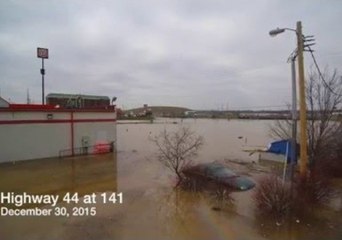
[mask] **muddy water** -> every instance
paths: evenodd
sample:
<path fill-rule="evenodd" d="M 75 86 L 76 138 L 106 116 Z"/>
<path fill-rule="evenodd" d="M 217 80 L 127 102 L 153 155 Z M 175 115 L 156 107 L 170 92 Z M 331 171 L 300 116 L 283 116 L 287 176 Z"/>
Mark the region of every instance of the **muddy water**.
<path fill-rule="evenodd" d="M 267 146 L 271 140 L 269 136 L 269 126 L 273 121 L 233 120 L 228 120 L 222 119 L 218 120 L 198 119 L 156 119 L 153 124 L 118 124 L 118 149 L 124 151 L 137 151 L 144 154 L 152 152 L 154 150 L 154 146 L 148 143 L 148 139 L 158 134 L 165 129 L 171 131 L 172 131 L 184 126 L 189 127 L 205 138 L 205 144 L 200 155 L 200 160 L 208 161 L 225 158 L 233 159 L 254 160 L 258 157 L 255 155 L 251 156 L 247 153 L 242 151 L 244 146 L 250 146 L 254 147 L 263 146 Z"/>
<path fill-rule="evenodd" d="M 243 145 L 255 146 L 268 144 L 267 127 L 269 121 L 188 120 L 187 120 L 162 119 L 153 124 L 118 124 L 118 156 L 112 155 L 91 156 L 76 158 L 78 172 L 73 173 L 71 163 L 58 170 L 58 160 L 52 161 L 50 166 L 41 162 L 33 165 L 21 164 L 25 167 L 0 167 L 1 191 L 10 190 L 10 186 L 22 189 L 33 188 L 35 192 L 47 192 L 46 185 L 60 188 L 71 187 L 74 178 L 73 190 L 80 191 L 84 194 L 95 191 L 102 192 L 115 190 L 124 194 L 123 204 L 90 204 L 98 209 L 95 217 L 0 217 L 0 239 L 299 239 L 342 239 L 341 222 L 341 212 L 320 212 L 321 219 L 299 219 L 291 224 L 279 226 L 275 223 L 254 217 L 252 197 L 253 191 L 233 193 L 234 202 L 219 201 L 210 194 L 179 191 L 172 188 L 175 182 L 175 177 L 155 160 L 154 147 L 147 139 L 165 129 L 174 130 L 183 125 L 189 126 L 205 138 L 205 144 L 197 161 L 201 162 L 218 161 L 228 165 L 236 171 L 244 173 L 255 179 L 263 174 L 257 164 L 242 165 L 228 160 L 235 159 L 251 162 L 256 159 L 241 151 Z M 49 182 L 49 177 L 55 172 L 54 183 L 66 179 L 62 185 Z M 65 206 L 70 210 L 74 205 L 60 203 L 60 206 Z M 46 183 L 34 187 L 39 182 Z M 220 212 L 212 210 L 219 208 Z"/>
<path fill-rule="evenodd" d="M 0 190 L 3 192 L 11 192 L 20 193 L 25 191 L 34 194 L 50 194 L 63 195 L 67 192 L 77 192 L 82 195 L 94 191 L 103 191 L 110 190 L 115 191 L 117 188 L 116 178 L 117 172 L 116 156 L 112 154 L 103 155 L 89 156 L 56 159 L 43 159 L 17 162 L 15 163 L 0 164 Z"/>

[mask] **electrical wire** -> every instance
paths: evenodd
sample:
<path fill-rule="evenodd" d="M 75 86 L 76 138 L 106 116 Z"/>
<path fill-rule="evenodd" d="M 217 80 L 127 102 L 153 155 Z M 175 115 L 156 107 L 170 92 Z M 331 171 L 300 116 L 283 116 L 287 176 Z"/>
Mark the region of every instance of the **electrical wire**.
<path fill-rule="evenodd" d="M 315 67 L 316 67 L 320 77 L 321 77 L 322 80 L 324 84 L 330 92 L 337 96 L 338 96 L 342 97 L 342 94 L 337 93 L 329 86 L 325 80 L 323 75 L 319 67 L 314 54 L 313 55 L 313 50 L 312 50 L 309 45 L 308 48 L 314 62 Z"/>

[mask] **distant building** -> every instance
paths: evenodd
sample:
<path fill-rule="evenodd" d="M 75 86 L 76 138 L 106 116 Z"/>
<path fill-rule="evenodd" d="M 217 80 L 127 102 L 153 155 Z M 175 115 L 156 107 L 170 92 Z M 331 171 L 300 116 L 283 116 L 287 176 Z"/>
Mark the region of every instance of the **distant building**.
<path fill-rule="evenodd" d="M 46 103 L 50 105 L 58 105 L 62 108 L 74 109 L 85 108 L 105 108 L 109 106 L 110 106 L 110 98 L 106 96 L 85 95 L 81 94 L 67 94 L 55 93 L 51 93 L 46 96 Z"/>

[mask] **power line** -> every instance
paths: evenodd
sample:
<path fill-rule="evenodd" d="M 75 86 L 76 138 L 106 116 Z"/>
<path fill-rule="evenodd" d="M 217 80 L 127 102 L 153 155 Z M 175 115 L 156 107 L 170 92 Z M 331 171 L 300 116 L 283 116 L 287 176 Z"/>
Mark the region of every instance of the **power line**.
<path fill-rule="evenodd" d="M 323 75 L 319 67 L 315 57 L 313 53 L 313 51 L 310 47 L 309 45 L 308 48 L 314 62 L 315 67 L 316 67 L 320 77 L 321 77 L 322 80 L 324 84 L 328 89 L 330 92 L 338 96 L 342 97 L 342 94 L 337 93 L 329 86 L 325 80 Z"/>
<path fill-rule="evenodd" d="M 332 53 L 320 54 L 317 54 L 323 57 L 332 56 L 342 56 L 342 52 L 336 52 Z"/>

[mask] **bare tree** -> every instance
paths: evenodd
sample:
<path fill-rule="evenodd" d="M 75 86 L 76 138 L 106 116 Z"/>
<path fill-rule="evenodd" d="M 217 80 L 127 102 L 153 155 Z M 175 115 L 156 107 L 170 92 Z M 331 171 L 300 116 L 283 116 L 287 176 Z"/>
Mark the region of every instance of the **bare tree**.
<path fill-rule="evenodd" d="M 190 165 L 193 158 L 197 156 L 198 152 L 203 145 L 203 137 L 197 135 L 190 128 L 184 127 L 177 130 L 179 131 L 169 133 L 165 130 L 150 140 L 154 142 L 157 147 L 158 151 L 157 156 L 159 161 L 177 175 L 179 181 L 177 185 L 183 180 L 182 171 L 184 169 Z"/>
<path fill-rule="evenodd" d="M 308 147 L 310 164 L 313 166 L 317 159 L 326 158 L 327 155 L 339 149 L 335 149 L 337 137 L 341 131 L 342 127 L 341 121 L 335 121 L 337 120 L 334 114 L 341 106 L 342 102 L 342 78 L 338 75 L 335 69 L 331 74 L 326 67 L 322 78 L 318 72 L 311 69 L 308 80 L 306 84 L 306 96 L 308 119 L 308 125 L 307 129 L 308 137 Z M 278 120 L 270 127 L 270 136 L 277 138 L 288 139 L 291 135 L 291 125 L 292 123 L 290 119 Z"/>
<path fill-rule="evenodd" d="M 340 121 L 336 121 L 334 118 L 334 111 L 341 107 L 342 99 L 342 79 L 337 75 L 337 71 L 335 69 L 330 75 L 326 67 L 323 76 L 323 80 L 316 71 L 311 70 L 306 90 L 309 122 L 308 125 L 308 142 L 310 162 L 313 165 L 317 159 L 321 159 L 331 152 L 337 150 L 332 148 L 336 139 L 336 134 L 340 131 L 342 126 Z"/>
<path fill-rule="evenodd" d="M 274 139 L 288 139 L 292 138 L 292 120 L 290 114 L 287 118 L 279 120 L 275 120 L 269 127 L 269 136 Z M 289 112 L 291 111 L 290 109 L 291 107 L 292 106 L 288 105 L 288 110 Z"/>

